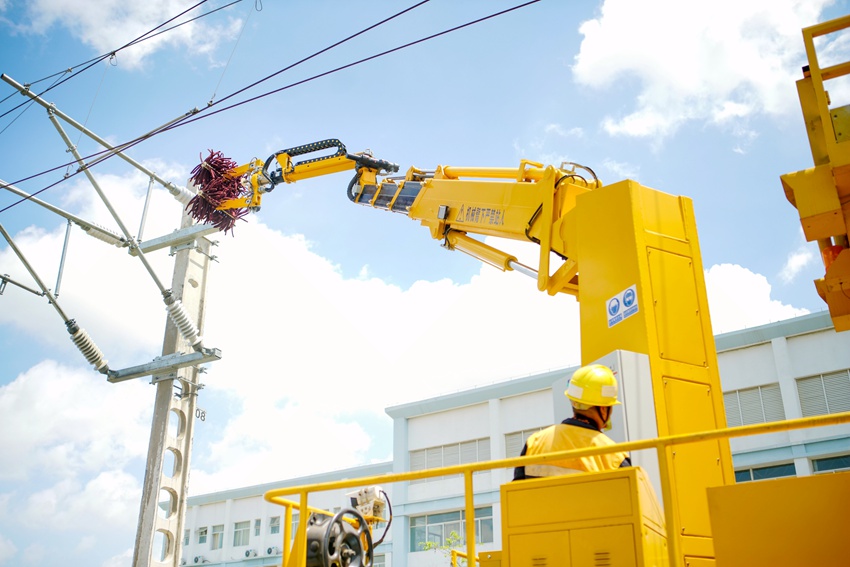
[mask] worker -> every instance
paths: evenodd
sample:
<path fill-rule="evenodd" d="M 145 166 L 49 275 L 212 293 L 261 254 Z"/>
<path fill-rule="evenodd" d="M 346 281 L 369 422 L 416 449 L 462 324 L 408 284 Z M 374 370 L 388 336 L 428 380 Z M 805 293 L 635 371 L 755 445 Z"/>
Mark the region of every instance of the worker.
<path fill-rule="evenodd" d="M 614 445 L 614 441 L 602 432 L 610 429 L 613 407 L 620 404 L 617 398 L 618 390 L 616 379 L 612 371 L 607 366 L 595 364 L 580 368 L 573 374 L 565 394 L 570 401 L 573 409 L 573 417 L 535 433 L 529 437 L 520 456 L 542 454 L 589 447 Z M 545 463 L 516 467 L 514 473 L 514 480 L 561 475 L 579 472 L 589 472 L 615 469 L 631 465 L 628 455 L 622 451 L 600 455 L 567 458 Z"/>

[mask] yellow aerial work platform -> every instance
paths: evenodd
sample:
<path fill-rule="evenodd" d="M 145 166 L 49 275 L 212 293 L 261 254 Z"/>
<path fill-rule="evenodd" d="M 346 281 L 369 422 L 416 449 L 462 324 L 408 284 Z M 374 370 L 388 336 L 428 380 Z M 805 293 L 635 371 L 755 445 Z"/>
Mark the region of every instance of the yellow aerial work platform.
<path fill-rule="evenodd" d="M 503 552 L 501 556 L 490 553 L 490 559 L 482 558 L 481 567 L 500 567 L 502 557 L 509 559 L 505 564 L 515 567 L 569 567 L 588 566 L 659 567 L 668 565 L 668 554 L 663 515 L 649 480 L 641 467 L 632 467 L 611 471 L 517 481 L 501 486 Z"/>

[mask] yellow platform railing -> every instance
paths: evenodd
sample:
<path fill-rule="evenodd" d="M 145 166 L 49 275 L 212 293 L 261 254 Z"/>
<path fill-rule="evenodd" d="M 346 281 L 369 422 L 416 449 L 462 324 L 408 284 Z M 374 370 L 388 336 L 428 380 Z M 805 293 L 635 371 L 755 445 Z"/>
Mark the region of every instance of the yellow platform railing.
<path fill-rule="evenodd" d="M 620 443 L 610 446 L 571 450 L 532 456 L 517 457 L 416 471 L 378 475 L 276 489 L 265 492 L 265 500 L 285 507 L 283 550 L 283 567 L 303 567 L 307 557 L 298 557 L 290 564 L 292 549 L 306 550 L 306 518 L 302 515 L 293 543 L 291 529 L 292 509 L 305 510 L 324 514 L 329 512 L 308 506 L 308 494 L 316 492 L 416 480 L 447 475 L 463 475 L 464 487 L 466 548 L 464 556 L 478 559 L 475 549 L 473 474 L 477 472 L 549 462 L 569 458 L 652 449 L 657 451 L 667 534 L 673 533 L 672 502 L 669 459 L 665 448 L 679 445 L 711 440 L 725 439 L 808 428 L 850 423 L 850 412 L 840 413 L 737 427 Z M 670 565 L 675 565 L 679 556 L 677 538 L 671 536 L 668 541 L 668 550 L 671 558 Z M 288 495 L 299 495 L 298 502 L 282 498 Z"/>

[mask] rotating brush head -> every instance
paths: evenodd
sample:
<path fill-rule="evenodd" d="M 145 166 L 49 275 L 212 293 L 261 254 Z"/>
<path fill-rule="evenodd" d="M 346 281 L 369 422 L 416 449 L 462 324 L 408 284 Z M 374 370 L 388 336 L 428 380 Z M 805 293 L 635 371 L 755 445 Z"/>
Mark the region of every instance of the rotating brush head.
<path fill-rule="evenodd" d="M 248 212 L 246 208 L 238 209 L 218 210 L 219 206 L 226 201 L 239 198 L 246 194 L 239 176 L 231 176 L 227 174 L 239 164 L 231 159 L 226 157 L 220 152 L 209 150 L 209 156 L 193 169 L 190 180 L 198 189 L 197 194 L 191 199 L 186 207 L 188 214 L 198 222 L 210 224 L 225 232 L 233 230 L 236 222 Z"/>

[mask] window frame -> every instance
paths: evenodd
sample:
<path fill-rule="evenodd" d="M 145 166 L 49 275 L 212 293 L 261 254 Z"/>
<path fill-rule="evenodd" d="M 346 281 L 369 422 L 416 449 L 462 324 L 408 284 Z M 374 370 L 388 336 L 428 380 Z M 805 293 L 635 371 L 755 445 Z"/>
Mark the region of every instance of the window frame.
<path fill-rule="evenodd" d="M 233 523 L 233 547 L 243 547 L 250 544 L 251 520 L 246 520 Z"/>
<path fill-rule="evenodd" d="M 735 475 L 736 483 L 749 482 L 754 482 L 768 480 L 779 478 L 797 477 L 796 470 L 796 465 L 792 462 L 787 462 L 755 467 L 749 467 L 735 470 Z M 771 472 L 779 472 L 780 470 L 785 471 L 791 471 L 791 474 L 780 474 L 772 475 Z M 748 478 L 742 478 L 744 475 L 740 473 L 747 473 Z M 755 477 L 760 476 L 760 478 Z"/>
<path fill-rule="evenodd" d="M 408 524 L 409 528 L 408 532 L 410 540 L 409 553 L 422 552 L 422 544 L 432 541 L 439 546 L 444 546 L 453 531 L 461 537 L 457 545 L 464 545 L 466 540 L 465 527 L 465 510 L 459 509 L 414 516 L 410 516 Z M 477 544 L 494 543 L 494 522 L 492 505 L 475 508 L 474 528 Z M 484 525 L 488 528 L 485 533 Z M 413 535 L 417 533 L 422 535 Z"/>
<path fill-rule="evenodd" d="M 224 536 L 224 524 L 214 525 L 211 530 L 210 547 L 211 550 L 217 550 L 223 548 Z"/>
<path fill-rule="evenodd" d="M 428 470 L 461 464 L 466 464 L 491 460 L 491 437 L 482 437 L 464 441 L 412 450 L 408 452 L 408 471 Z M 450 475 L 412 480 L 411 484 L 419 483 L 450 478 Z M 489 471 L 475 471 L 475 475 Z"/>
<path fill-rule="evenodd" d="M 850 471 L 850 454 L 844 454 L 840 455 L 835 455 L 828 457 L 821 457 L 816 459 L 812 458 L 812 464 L 813 474 L 830 474 L 847 471 Z M 842 461 L 847 459 L 847 466 L 842 466 L 831 468 L 826 468 L 822 470 L 818 470 L 818 463 L 824 463 L 830 461 Z"/>

